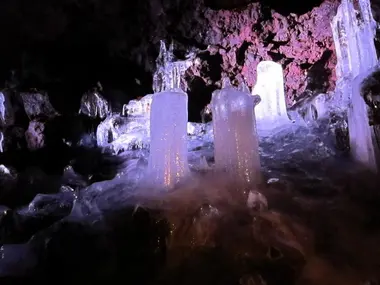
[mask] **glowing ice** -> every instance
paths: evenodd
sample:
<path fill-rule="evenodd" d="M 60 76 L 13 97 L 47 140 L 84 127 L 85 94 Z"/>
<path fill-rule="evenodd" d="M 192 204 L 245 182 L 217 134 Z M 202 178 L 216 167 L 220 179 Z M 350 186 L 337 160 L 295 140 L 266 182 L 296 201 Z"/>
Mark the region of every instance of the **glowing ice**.
<path fill-rule="evenodd" d="M 110 110 L 109 105 L 107 101 L 100 93 L 96 92 L 88 92 L 83 95 L 81 99 L 80 108 L 79 113 L 82 114 L 86 115 L 90 117 L 95 118 L 99 117 L 100 119 L 104 119 L 110 112 Z"/>
<path fill-rule="evenodd" d="M 251 96 L 248 89 L 242 86 L 238 89 L 231 86 L 228 80 L 224 80 L 223 89 L 214 91 L 212 95 L 211 105 L 213 116 L 214 140 L 215 162 L 215 168 L 224 171 L 230 175 L 230 178 L 240 184 L 246 185 L 254 185 L 261 182 L 260 162 L 258 146 L 258 139 L 256 131 L 254 107 L 260 100 L 259 96 Z"/>
<path fill-rule="evenodd" d="M 353 83 L 353 89 L 350 108 L 348 110 L 348 118 L 350 142 L 350 148 L 352 157 L 357 161 L 361 163 L 370 169 L 376 172 L 378 168 L 377 165 L 376 154 L 380 152 L 376 148 L 378 144 L 373 142 L 373 128 L 369 124 L 367 106 L 361 94 L 362 81 L 374 71 L 370 69 L 370 72 L 356 77 Z"/>
<path fill-rule="evenodd" d="M 255 109 L 255 113 L 259 129 L 271 129 L 289 121 L 287 113 L 284 90 L 284 81 L 282 68 L 280 64 L 270 61 L 261 61 L 257 67 L 257 82 L 255 86 L 252 90 L 252 95 L 259 95 L 261 98 L 261 102 Z"/>
<path fill-rule="evenodd" d="M 192 59 L 182 60 L 175 60 L 173 52 L 174 47 L 172 43 L 167 50 L 165 42 L 161 40 L 160 43 L 160 50 L 159 55 L 156 61 L 157 69 L 153 77 L 153 89 L 155 93 L 165 91 L 171 89 L 181 89 L 186 92 L 186 81 L 182 78 L 185 72 L 192 64 Z"/>
<path fill-rule="evenodd" d="M 4 93 L 0 92 L 0 121 L 3 122 L 5 121 L 5 114 L 6 110 L 5 103 L 5 98 Z"/>
<path fill-rule="evenodd" d="M 333 34 L 335 47 L 338 61 L 336 66 L 337 80 L 337 92 L 340 96 L 339 100 L 343 108 L 347 108 L 351 99 L 352 89 L 351 84 L 353 79 L 360 74 L 377 65 L 378 60 L 374 43 L 374 39 L 376 32 L 376 22 L 374 21 L 369 0 L 359 0 L 359 11 L 355 10 L 352 0 L 342 0 L 336 15 L 331 23 Z"/>
<path fill-rule="evenodd" d="M 189 170 L 187 158 L 187 132 L 188 110 L 187 112 L 188 99 L 187 94 L 179 90 L 171 90 L 154 94 L 151 107 L 150 122 L 150 135 L 151 139 L 150 148 L 150 154 L 148 166 L 148 174 L 155 186 L 166 188 L 171 188 L 188 174 Z"/>
<path fill-rule="evenodd" d="M 377 171 L 376 162 L 376 153 L 375 146 L 372 141 L 372 128 L 369 124 L 367 107 L 361 95 L 361 82 L 370 74 L 369 70 L 377 65 L 378 61 L 374 41 L 376 30 L 376 22 L 374 21 L 369 0 L 359 0 L 359 11 L 355 10 L 352 0 L 343 0 L 338 9 L 337 13 L 332 22 L 332 27 L 338 62 L 336 69 L 338 79 L 336 92 L 339 104 L 344 111 L 348 109 L 348 119 L 351 153 L 353 158 L 373 170 Z"/>
<path fill-rule="evenodd" d="M 156 93 L 154 94 L 150 110 L 150 153 L 148 165 L 148 173 L 149 177 L 156 187 L 160 187 L 168 189 L 174 187 L 183 178 L 188 174 L 189 170 L 187 155 L 187 133 L 188 111 L 188 99 L 187 95 L 181 88 L 183 85 L 182 75 L 190 65 L 192 61 L 174 61 L 173 45 L 167 50 L 164 42 L 161 40 L 160 53 L 157 59 L 157 69 L 154 75 L 153 82 L 153 88 Z"/>
<path fill-rule="evenodd" d="M 150 108 L 152 101 L 152 96 L 154 95 L 149 94 L 139 99 L 141 100 L 130 100 L 128 104 L 123 104 L 122 115 L 124 116 L 128 115 L 129 116 L 144 116 L 148 118 L 150 113 Z"/>
<path fill-rule="evenodd" d="M 4 136 L 3 132 L 0 132 L 0 152 L 2 153 L 4 151 L 3 144 L 4 140 Z"/>

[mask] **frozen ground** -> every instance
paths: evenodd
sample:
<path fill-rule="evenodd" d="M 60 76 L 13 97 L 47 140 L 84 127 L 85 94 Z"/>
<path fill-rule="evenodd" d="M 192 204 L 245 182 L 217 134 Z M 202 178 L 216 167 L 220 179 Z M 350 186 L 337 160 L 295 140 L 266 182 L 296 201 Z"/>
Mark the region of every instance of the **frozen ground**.
<path fill-rule="evenodd" d="M 220 174 L 212 171 L 213 155 L 211 126 L 196 125 L 199 131 L 189 137 L 189 161 L 192 171 L 191 177 L 177 189 L 167 192 L 144 188 L 144 170 L 147 166 L 148 149 L 125 150 L 116 156 L 103 154 L 103 167 L 98 167 L 92 175 L 109 179 L 93 183 L 87 178 L 68 167 L 59 182 L 50 176 L 42 176 L 37 171 L 29 176 L 34 177 L 34 187 L 46 187 L 27 207 L 1 207 L 0 226 L 0 268 L 1 284 L 36 282 L 49 284 L 60 281 L 66 284 L 100 283 L 162 284 L 376 284 L 380 278 L 378 271 L 380 216 L 377 209 L 380 205 L 378 177 L 350 161 L 346 152 L 339 150 L 332 122 L 320 121 L 311 125 L 292 124 L 268 137 L 260 137 L 260 148 L 263 174 L 268 182 L 257 190 L 267 198 L 268 207 L 247 207 L 247 199 Z M 16 191 L 17 187 L 32 187 L 30 182 L 21 184 L 22 176 L 4 168 L 1 177 L 3 187 Z M 44 191 L 50 186 L 58 187 L 59 191 Z M 85 156 L 85 163 L 91 163 L 90 156 Z"/>

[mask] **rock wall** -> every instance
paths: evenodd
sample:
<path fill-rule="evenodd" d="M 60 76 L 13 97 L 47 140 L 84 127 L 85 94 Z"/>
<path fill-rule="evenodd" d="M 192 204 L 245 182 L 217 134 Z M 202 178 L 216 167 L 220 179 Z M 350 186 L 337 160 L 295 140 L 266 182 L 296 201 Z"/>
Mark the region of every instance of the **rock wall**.
<path fill-rule="evenodd" d="M 27 87 L 39 87 L 47 90 L 54 104 L 77 104 L 84 91 L 97 81 L 101 82 L 107 91 L 108 86 L 122 86 L 130 98 L 143 96 L 151 90 L 151 78 L 161 39 L 174 40 L 179 58 L 191 49 L 199 54 L 195 66 L 187 73 L 190 89 L 190 108 L 198 108 L 208 102 L 212 90 L 218 87 L 222 76 L 228 76 L 234 81 L 245 80 L 251 87 L 256 81 L 256 64 L 262 60 L 273 60 L 282 64 L 286 80 L 286 91 L 289 106 L 307 90 L 322 92 L 334 89 L 334 77 L 335 57 L 330 22 L 339 4 L 339 0 L 329 0 L 303 14 L 281 14 L 270 9 L 272 4 L 253 3 L 249 0 L 145 0 L 130 2 L 119 0 L 60 0 L 55 2 L 42 0 L 36 5 L 29 1 L 17 0 L 5 0 L 0 2 L 0 31 L 6 39 L 0 48 L 0 82 L 5 79 L 11 69 L 15 70 L 19 81 Z M 291 1 L 281 5 L 291 7 L 290 11 L 301 4 Z M 63 86 L 72 86 L 67 91 L 62 91 Z"/>
<path fill-rule="evenodd" d="M 192 71 L 194 75 L 202 77 L 209 84 L 213 84 L 220 77 L 211 78 L 210 70 L 213 64 L 207 61 L 219 61 L 221 65 L 220 74 L 238 82 L 243 80 L 250 86 L 254 86 L 256 79 L 256 65 L 263 60 L 271 60 L 279 63 L 283 66 L 288 104 L 292 105 L 297 97 L 303 95 L 305 91 L 322 92 L 333 90 L 335 83 L 335 68 L 336 60 L 330 24 L 331 19 L 335 13 L 338 4 L 328 1 L 315 8 L 310 12 L 300 16 L 293 14 L 283 16 L 272 10 L 269 14 L 265 14 L 261 5 L 257 3 L 249 4 L 246 8 L 238 10 L 216 10 L 207 9 L 203 10 L 199 17 L 204 17 L 207 29 L 204 36 L 203 43 L 208 44 L 208 51 L 210 55 L 205 63 L 197 64 Z"/>

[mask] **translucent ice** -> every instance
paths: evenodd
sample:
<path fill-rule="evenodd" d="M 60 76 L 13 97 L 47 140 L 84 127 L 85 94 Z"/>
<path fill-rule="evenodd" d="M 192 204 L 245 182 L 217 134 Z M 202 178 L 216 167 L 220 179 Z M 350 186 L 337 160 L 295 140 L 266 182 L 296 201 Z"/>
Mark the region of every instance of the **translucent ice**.
<path fill-rule="evenodd" d="M 267 130 L 289 122 L 289 119 L 287 115 L 287 109 L 285 100 L 283 72 L 280 64 L 270 61 L 261 61 L 257 67 L 257 82 L 252 91 L 252 95 L 258 95 L 262 98 L 260 104 L 255 108 L 255 112 L 258 128 Z"/>
<path fill-rule="evenodd" d="M 159 55 L 156 61 L 157 69 L 153 76 L 153 89 L 155 93 L 165 91 L 165 90 L 180 89 L 186 92 L 186 82 L 183 77 L 186 70 L 192 65 L 192 61 L 190 58 L 185 60 L 175 60 L 173 50 L 174 46 L 171 44 L 168 50 L 165 43 L 162 39 L 160 42 L 160 50 Z"/>
<path fill-rule="evenodd" d="M 3 144 L 4 142 L 4 136 L 3 132 L 0 131 L 0 152 L 2 153 L 4 150 Z"/>
<path fill-rule="evenodd" d="M 213 116 L 215 163 L 215 168 L 224 171 L 234 180 L 245 185 L 252 185 L 261 182 L 260 160 L 258 146 L 258 137 L 256 132 L 254 108 L 259 101 L 259 96 L 252 96 L 243 88 L 239 90 L 231 86 L 225 81 L 222 89 L 214 91 L 212 95 L 211 105 Z"/>
<path fill-rule="evenodd" d="M 88 92 L 82 96 L 81 100 L 79 113 L 82 114 L 86 115 L 93 118 L 98 118 L 103 119 L 110 113 L 108 101 L 99 93 L 97 92 Z"/>
<path fill-rule="evenodd" d="M 5 103 L 5 98 L 4 93 L 0 92 L 0 119 L 3 123 L 5 120 L 5 108 L 6 110 Z"/>
<path fill-rule="evenodd" d="M 351 155 L 355 159 L 374 171 L 377 171 L 376 162 L 376 150 L 372 140 L 372 134 L 373 130 L 369 123 L 367 107 L 361 95 L 361 85 L 363 80 L 373 71 L 370 70 L 377 65 L 378 59 L 374 43 L 376 31 L 376 23 L 373 17 L 369 0 L 359 0 L 359 11 L 355 10 L 353 0 L 342 0 L 336 15 L 331 23 L 333 32 L 338 63 L 336 69 L 338 80 L 336 90 L 336 99 L 344 112 L 348 109 L 347 113 L 349 130 Z"/>
<path fill-rule="evenodd" d="M 188 113 L 187 109 L 188 101 L 187 93 L 176 91 L 164 91 L 153 95 L 150 118 L 150 153 L 148 167 L 148 174 L 153 184 L 158 187 L 168 188 L 172 187 L 188 174 L 189 170 L 187 158 L 187 129 Z"/>
<path fill-rule="evenodd" d="M 361 91 L 363 79 L 367 77 L 373 70 L 370 71 L 360 76 L 356 77 L 353 83 L 353 88 L 350 108 L 348 111 L 348 119 L 350 143 L 350 148 L 353 159 L 361 163 L 368 168 L 376 172 L 378 168 L 376 156 L 379 152 L 377 148 L 377 143 L 373 141 L 373 127 L 369 125 L 369 122 L 367 106 L 361 94 Z"/>
<path fill-rule="evenodd" d="M 5 127 L 10 126 L 14 124 L 15 118 L 13 108 L 11 102 L 11 94 L 9 91 L 5 90 L 1 92 L 0 93 L 0 126 Z"/>
<path fill-rule="evenodd" d="M 376 22 L 374 21 L 369 0 L 359 0 L 359 11 L 355 10 L 352 0 L 342 0 L 336 15 L 331 23 L 337 57 L 337 64 L 336 68 L 337 78 L 337 89 L 339 96 L 340 104 L 341 102 L 345 108 L 350 104 L 352 88 L 350 84 L 353 79 L 360 74 L 377 65 L 378 60 L 374 43 L 374 39 L 376 32 Z"/>
<path fill-rule="evenodd" d="M 97 129 L 96 136 L 97 143 L 99 147 L 108 148 L 115 153 L 118 153 L 123 150 L 127 150 L 136 147 L 143 147 L 149 143 L 149 117 L 143 116 L 135 116 L 123 117 L 119 115 L 115 114 L 107 117 L 104 121 L 100 123 Z"/>
<path fill-rule="evenodd" d="M 149 117 L 150 115 L 150 108 L 152 101 L 152 94 L 148 94 L 140 99 L 141 100 L 130 100 L 129 103 L 124 105 L 123 108 L 122 115 L 124 116 L 128 115 L 129 116 L 144 116 Z"/>

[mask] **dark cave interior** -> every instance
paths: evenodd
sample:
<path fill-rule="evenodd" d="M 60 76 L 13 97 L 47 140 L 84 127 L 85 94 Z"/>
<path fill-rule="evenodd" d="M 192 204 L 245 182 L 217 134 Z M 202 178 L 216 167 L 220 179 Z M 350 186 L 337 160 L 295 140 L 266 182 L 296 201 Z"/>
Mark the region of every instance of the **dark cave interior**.
<path fill-rule="evenodd" d="M 176 24 L 183 16 L 181 10 L 185 9 L 188 15 L 194 7 L 186 0 L 176 1 L 141 1 L 134 3 L 118 0 L 78 1 L 40 1 L 36 4 L 23 0 L 5 0 L 0 2 L 0 30 L 4 43 L 0 46 L 1 55 L 0 80 L 3 84 L 11 79 L 11 71 L 15 71 L 15 77 L 20 83 L 19 88 L 23 90 L 35 88 L 47 91 L 55 108 L 60 112 L 69 113 L 76 111 L 80 97 L 98 81 L 102 83 L 105 95 L 115 105 L 126 103 L 131 99 L 151 93 L 152 75 L 154 67 L 154 60 L 158 53 L 158 43 L 149 41 L 156 19 L 152 18 L 150 9 L 161 9 L 159 20 L 168 22 L 163 24 L 163 38 L 180 42 L 182 46 L 204 48 L 199 41 L 189 38 L 184 40 L 176 31 Z M 301 4 L 297 1 L 285 2 L 270 0 L 263 2 L 263 13 L 270 8 L 286 15 L 292 12 L 298 14 L 308 12 L 322 1 L 305 1 Z M 216 9 L 237 9 L 251 2 L 244 0 L 224 1 L 205 1 L 206 6 Z M 199 121 L 199 112 L 205 106 L 204 94 L 190 95 L 190 118 Z M 148 45 L 148 56 L 149 66 L 144 65 L 140 55 L 130 56 L 131 49 L 137 49 L 142 38 Z M 203 89 L 203 93 L 208 92 L 208 88 Z"/>
<path fill-rule="evenodd" d="M 4 149 L 0 154 L 0 284 L 55 284 L 230 285 L 380 285 L 379 261 L 380 221 L 379 175 L 352 160 L 350 156 L 351 143 L 346 110 L 327 113 L 324 104 L 335 90 L 337 59 L 329 21 L 336 10 L 339 0 L 284 1 L 276 0 L 255 1 L 247 0 L 1 0 L 0 5 L 0 87 L 14 118 L 0 118 L 0 142 Z M 188 180 L 172 191 L 153 192 L 159 188 L 145 188 L 146 170 L 151 162 L 151 104 L 137 117 L 120 112 L 124 103 L 152 93 L 153 75 L 161 39 L 175 44 L 174 56 L 183 61 L 191 50 L 197 55 L 184 75 L 188 89 L 188 121 L 176 128 L 175 116 L 184 115 L 185 104 L 176 104 L 179 111 L 167 116 L 174 108 L 166 101 L 162 124 L 181 130 L 182 154 L 192 167 Z M 228 77 L 234 85 L 244 82 L 250 89 L 256 83 L 258 62 L 271 61 L 282 67 L 285 78 L 285 129 L 259 135 L 256 131 L 257 121 L 251 107 L 245 109 L 246 120 L 234 119 L 232 129 L 224 117 L 218 131 L 211 119 L 213 114 L 207 113 L 207 124 L 195 124 L 201 121 L 201 111 L 209 104 L 213 91 L 221 88 L 222 78 Z M 255 172 L 261 174 L 260 183 L 242 191 L 236 183 L 228 180 L 228 171 L 215 171 L 215 133 L 224 129 L 225 149 L 218 148 L 231 156 L 241 153 L 235 136 L 231 135 L 231 129 L 240 131 L 240 138 L 254 138 L 243 142 L 249 151 L 240 156 L 244 161 L 254 150 L 258 163 Z M 371 108 L 370 121 L 380 139 L 380 70 L 372 74 L 361 94 Z M 97 114 L 82 113 L 81 96 L 99 82 L 103 85 L 100 92 L 107 100 L 86 101 Z M 124 149 L 112 144 L 124 135 L 137 141 L 122 142 Z M 100 104 L 105 102 L 113 108 L 101 116 Z M 50 99 L 23 100 L 42 94 L 46 90 Z M 50 101 L 58 113 L 38 112 L 40 107 L 45 112 Z M 174 135 L 171 142 L 161 145 L 172 147 L 180 140 Z M 90 98 L 99 98 L 95 90 Z M 106 126 L 98 136 L 99 126 Z"/>

